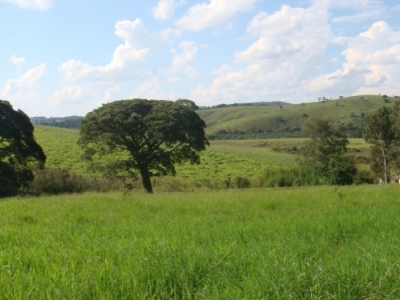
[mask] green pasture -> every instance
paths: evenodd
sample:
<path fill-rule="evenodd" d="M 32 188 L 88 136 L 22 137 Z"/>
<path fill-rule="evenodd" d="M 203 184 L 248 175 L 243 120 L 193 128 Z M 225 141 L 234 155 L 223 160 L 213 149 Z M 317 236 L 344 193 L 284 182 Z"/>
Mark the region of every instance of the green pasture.
<path fill-rule="evenodd" d="M 121 194 L 89 194 L 53 197 L 7 199 L 0 202 L 0 294 L 2 299 L 400 299 L 400 210 L 399 185 L 385 186 L 316 187 L 310 188 L 230 190 L 205 193 L 163 193 L 148 195 L 143 193 Z"/>
<path fill-rule="evenodd" d="M 261 175 L 265 169 L 278 168 L 284 166 L 290 166 L 296 164 L 296 155 L 285 152 L 273 151 L 273 148 L 290 148 L 296 146 L 302 146 L 307 139 L 305 138 L 287 138 L 283 139 L 246 140 L 218 141 L 211 141 L 211 146 L 205 151 L 201 153 L 201 165 L 191 165 L 189 164 L 177 165 L 177 178 L 200 180 L 224 180 L 229 177 L 233 178 L 240 176 L 251 178 L 255 178 Z M 52 168 L 65 168 L 83 174 L 88 174 L 86 170 L 87 164 L 80 159 L 82 152 L 77 143 L 79 136 L 78 130 L 42 126 L 35 126 L 35 136 L 37 141 L 42 147 L 47 157 L 47 161 L 46 166 Z M 361 139 L 350 139 L 349 149 L 355 149 L 360 153 L 367 155 L 369 146 Z"/>
<path fill-rule="evenodd" d="M 347 124 L 351 123 L 359 127 L 362 125 L 363 120 L 361 116 L 384 105 L 391 105 L 396 99 L 393 97 L 388 97 L 390 103 L 386 104 L 383 100 L 382 96 L 376 95 L 365 95 L 361 96 L 354 96 L 320 102 L 285 105 L 281 108 L 278 106 L 241 106 L 209 109 L 197 111 L 201 118 L 205 120 L 207 126 L 206 133 L 213 134 L 221 130 L 240 131 L 247 132 L 260 129 L 275 132 L 280 130 L 285 127 L 290 128 L 301 127 L 305 120 L 309 117 L 320 117 L 339 124 Z M 278 122 L 279 118 L 285 122 Z"/>

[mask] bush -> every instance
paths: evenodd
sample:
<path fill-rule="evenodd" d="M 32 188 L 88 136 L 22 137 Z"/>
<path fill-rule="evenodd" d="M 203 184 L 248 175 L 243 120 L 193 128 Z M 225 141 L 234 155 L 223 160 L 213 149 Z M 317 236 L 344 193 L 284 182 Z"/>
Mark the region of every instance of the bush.
<path fill-rule="evenodd" d="M 235 180 L 235 184 L 236 188 L 249 188 L 250 186 L 250 180 L 248 178 L 244 177 L 236 177 Z"/>
<path fill-rule="evenodd" d="M 72 172 L 68 170 L 58 168 L 56 169 L 46 168 L 44 169 L 39 169 L 34 171 L 34 179 L 28 189 L 24 190 L 26 194 L 38 196 L 43 195 L 55 195 L 69 193 L 82 193 L 88 191 L 105 192 L 122 189 L 126 183 L 126 179 L 116 178 L 111 179 L 102 177 L 97 177 L 85 178 L 75 172 Z"/>
<path fill-rule="evenodd" d="M 41 170 L 36 170 L 34 173 L 34 179 L 31 183 L 29 193 L 35 195 L 55 195 L 65 193 L 81 193 L 84 191 L 84 187 L 83 178 L 79 175 L 77 173 L 62 169 L 52 169 L 46 168 Z"/>
<path fill-rule="evenodd" d="M 318 185 L 323 182 L 320 177 L 318 170 L 310 166 L 304 165 L 300 165 L 292 167 L 273 169 L 266 170 L 260 179 L 260 185 L 266 187 L 280 187 L 303 186 Z"/>
<path fill-rule="evenodd" d="M 358 185 L 365 184 L 373 184 L 375 179 L 375 178 L 372 172 L 370 171 L 365 170 L 362 170 L 358 171 L 354 178 L 354 184 Z"/>

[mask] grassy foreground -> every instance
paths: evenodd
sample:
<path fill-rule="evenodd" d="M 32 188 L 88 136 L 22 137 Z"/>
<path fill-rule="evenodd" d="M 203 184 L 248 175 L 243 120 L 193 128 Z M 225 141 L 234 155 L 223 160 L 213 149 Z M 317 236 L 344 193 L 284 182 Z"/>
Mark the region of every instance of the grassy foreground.
<path fill-rule="evenodd" d="M 326 187 L 293 189 L 245 190 L 230 190 L 208 193 L 176 193 L 149 195 L 141 194 L 90 194 L 32 199 L 13 199 L 0 202 L 0 294 L 5 299 L 318 299 L 400 299 L 400 213 L 399 186 L 355 186 L 338 188 Z"/>

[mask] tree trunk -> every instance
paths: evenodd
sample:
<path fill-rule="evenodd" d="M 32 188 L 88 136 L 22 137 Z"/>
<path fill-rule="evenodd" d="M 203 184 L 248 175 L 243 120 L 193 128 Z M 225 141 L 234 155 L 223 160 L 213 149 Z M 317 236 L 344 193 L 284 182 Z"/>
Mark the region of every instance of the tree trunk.
<path fill-rule="evenodd" d="M 386 157 L 384 148 L 383 150 L 382 148 L 383 159 L 384 169 L 384 176 L 385 184 L 388 184 L 388 169 Z"/>
<path fill-rule="evenodd" d="M 141 178 L 142 176 L 142 182 L 143 186 L 147 193 L 153 193 L 152 184 L 150 178 L 150 174 L 147 165 L 142 165 L 140 168 Z"/>

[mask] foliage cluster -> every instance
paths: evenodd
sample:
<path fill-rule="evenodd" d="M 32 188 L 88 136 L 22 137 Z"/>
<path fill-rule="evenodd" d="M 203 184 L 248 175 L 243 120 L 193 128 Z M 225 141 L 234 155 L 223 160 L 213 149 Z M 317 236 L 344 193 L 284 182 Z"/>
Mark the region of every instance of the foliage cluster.
<path fill-rule="evenodd" d="M 23 190 L 24 194 L 37 196 L 46 195 L 52 195 L 67 194 L 89 192 L 107 192 L 119 190 L 123 190 L 127 184 L 132 185 L 132 181 L 127 182 L 126 180 L 119 178 L 107 178 L 98 176 L 94 177 L 84 177 L 77 173 L 69 170 L 56 168 L 57 169 L 47 168 L 42 169 L 36 169 L 34 172 L 34 179 L 30 185 Z"/>
<path fill-rule="evenodd" d="M 371 144 L 371 169 L 376 173 L 378 177 L 383 179 L 387 184 L 390 180 L 391 169 L 395 171 L 400 171 L 400 101 L 396 100 L 391 107 L 383 106 L 367 115 L 365 122 L 365 141 Z"/>
<path fill-rule="evenodd" d="M 300 163 L 312 167 L 319 175 L 321 182 L 326 184 L 341 185 L 352 184 L 357 171 L 354 156 L 346 155 L 348 142 L 346 131 L 344 127 L 339 125 L 333 126 L 326 120 L 320 118 L 312 117 L 305 122 L 304 131 L 306 134 L 310 136 L 311 140 L 306 142 L 302 152 L 304 158 Z"/>
<path fill-rule="evenodd" d="M 182 99 L 175 101 L 134 99 L 111 102 L 87 114 L 81 124 L 80 137 L 78 143 L 84 151 L 83 158 L 91 162 L 96 155 L 101 157 L 111 153 L 124 151 L 129 154 L 127 158 L 112 161 L 105 166 L 105 170 L 111 170 L 116 176 L 120 172 L 131 174 L 140 173 L 143 186 L 148 193 L 154 192 L 150 178 L 155 175 L 176 175 L 175 164 L 186 162 L 193 164 L 200 164 L 199 152 L 204 150 L 209 143 L 205 137 L 204 129 L 206 126 L 204 122 L 195 111 L 197 107 L 193 101 Z"/>
<path fill-rule="evenodd" d="M 18 193 L 21 188 L 27 187 L 33 178 L 31 167 L 35 165 L 40 168 L 45 165 L 46 157 L 42 149 L 35 141 L 33 133 L 34 129 L 27 115 L 20 110 L 15 111 L 8 101 L 0 100 L 0 198 L 15 195 Z"/>

